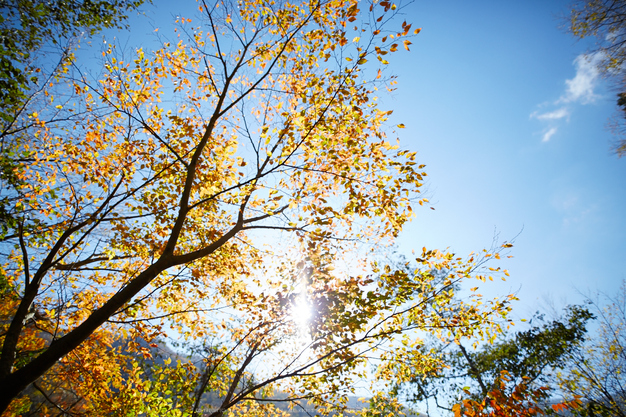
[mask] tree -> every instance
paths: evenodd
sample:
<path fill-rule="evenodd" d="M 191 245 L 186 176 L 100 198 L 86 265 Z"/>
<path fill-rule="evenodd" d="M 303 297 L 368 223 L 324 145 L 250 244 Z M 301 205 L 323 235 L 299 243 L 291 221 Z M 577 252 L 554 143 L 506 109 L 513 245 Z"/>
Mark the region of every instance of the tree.
<path fill-rule="evenodd" d="M 0 46 L 0 103 L 2 110 L 1 118 L 3 125 L 2 132 L 6 133 L 31 95 L 32 87 L 40 85 L 41 59 L 36 56 L 44 46 L 57 45 L 61 53 L 61 66 L 74 45 L 85 32 L 89 37 L 107 28 L 125 28 L 126 13 L 136 9 L 143 4 L 145 0 L 106 0 L 84 1 L 79 0 L 36 2 L 28 0 L 5 0 L 0 3 L 0 35 L 2 39 Z"/>
<path fill-rule="evenodd" d="M 614 80 L 618 87 L 619 91 L 617 103 L 622 111 L 626 110 L 624 98 L 626 87 L 626 74 L 624 70 L 624 63 L 626 59 L 626 2 L 619 0 L 590 0 L 577 2 L 572 8 L 569 28 L 573 35 L 579 38 L 594 36 L 598 42 L 598 48 L 592 53 L 597 59 L 598 67 L 603 74 Z M 615 133 L 618 137 L 618 141 L 615 147 L 615 152 L 620 156 L 626 155 L 626 143 L 623 115 L 616 122 L 614 127 Z"/>
<path fill-rule="evenodd" d="M 190 18 L 180 18 L 179 41 L 150 52 L 138 49 L 131 60 L 122 60 L 111 43 L 105 48 L 102 75 L 91 80 L 74 60 L 45 85 L 40 101 L 20 113 L 2 141 L 17 156 L 5 168 L 1 191 L 7 219 L 2 242 L 0 325 L 0 410 L 16 413 L 29 407 L 29 395 L 19 394 L 30 385 L 44 398 L 41 407 L 66 413 L 92 415 L 114 412 L 124 414 L 199 415 L 202 402 L 210 393 L 220 402 L 211 415 L 220 416 L 226 411 L 251 415 L 278 412 L 270 398 L 280 390 L 295 407 L 305 400 L 321 408 L 341 407 L 341 398 L 375 349 L 392 344 L 401 333 L 421 328 L 443 334 L 456 327 L 468 335 L 498 330 L 497 321 L 508 312 L 508 299 L 490 303 L 454 301 L 454 286 L 476 273 L 474 258 L 464 261 L 450 254 L 424 249 L 419 261 L 429 268 L 412 274 L 388 269 L 375 284 L 366 271 L 378 272 L 367 256 L 352 260 L 364 274 L 351 274 L 340 266 L 341 258 L 395 237 L 412 214 L 424 176 L 415 154 L 385 141 L 385 122 L 391 112 L 377 109 L 376 88 L 393 88 L 394 79 L 382 77 L 389 53 L 410 45 L 411 24 L 393 22 L 399 7 L 387 1 L 362 5 L 335 0 L 293 2 L 244 0 L 235 4 L 224 1 L 199 5 L 201 25 L 193 26 Z M 200 362 L 152 367 L 148 376 L 140 364 L 153 358 L 160 342 L 173 334 L 204 355 Z M 313 312 L 305 327 L 294 320 L 295 311 L 310 308 Z M 444 318 L 427 310 L 432 302 L 457 313 Z M 444 279 L 433 280 L 432 269 L 448 271 Z M 261 248 L 262 242 L 274 244 L 271 250 Z"/>
<path fill-rule="evenodd" d="M 560 385 L 570 396 L 582 393 L 584 405 L 579 411 L 578 415 L 591 416 L 597 415 L 606 416 L 626 416 L 626 395 L 624 373 L 626 361 L 626 286 L 623 282 L 615 297 L 605 296 L 588 299 L 589 304 L 594 308 L 599 322 L 599 327 L 594 337 L 590 338 L 584 349 L 576 353 L 570 367 L 560 375 Z"/>
<path fill-rule="evenodd" d="M 548 399 L 551 389 L 556 389 L 555 372 L 570 365 L 572 355 L 579 351 L 585 340 L 587 322 L 594 317 L 586 308 L 579 306 L 569 306 L 562 318 L 536 325 L 507 337 L 503 335 L 500 340 L 482 346 L 474 351 L 466 346 L 467 342 L 460 338 L 423 346 L 424 354 L 428 352 L 440 365 L 424 374 L 417 371 L 403 386 L 397 387 L 409 401 L 418 402 L 433 400 L 437 408 L 458 414 L 461 410 L 458 398 L 466 398 L 463 409 L 486 412 L 494 401 L 504 409 L 520 406 L 520 410 L 541 409 L 540 402 Z M 536 315 L 531 321 L 543 321 L 543 315 Z"/>
<path fill-rule="evenodd" d="M 0 95 L 0 173 L 3 183 L 11 184 L 19 182 L 20 178 L 15 171 L 19 169 L 19 160 L 28 156 L 16 154 L 16 133 L 24 127 L 20 121 L 29 111 L 42 105 L 37 98 L 47 91 L 49 83 L 70 64 L 73 52 L 78 46 L 80 40 L 91 37 L 104 29 L 117 28 L 126 28 L 127 13 L 135 10 L 143 4 L 145 0 L 96 0 L 92 1 L 70 0 L 39 1 L 23 0 L 5 0 L 0 2 Z M 10 227 L 15 227 L 17 219 L 9 215 L 11 203 L 5 197 L 0 202 L 0 235 L 4 236 Z"/>

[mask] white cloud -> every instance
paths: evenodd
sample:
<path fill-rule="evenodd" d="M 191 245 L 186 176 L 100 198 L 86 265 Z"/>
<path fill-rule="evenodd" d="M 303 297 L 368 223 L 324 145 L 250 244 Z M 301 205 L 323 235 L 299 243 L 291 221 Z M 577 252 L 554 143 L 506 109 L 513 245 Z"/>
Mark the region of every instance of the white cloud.
<path fill-rule="evenodd" d="M 557 127 L 553 127 L 543 133 L 543 136 L 542 141 L 545 142 L 549 141 L 553 135 L 557 132 L 558 128 Z"/>
<path fill-rule="evenodd" d="M 592 55 L 579 55 L 574 61 L 576 68 L 576 73 L 574 78 L 565 81 L 567 88 L 565 94 L 556 103 L 563 103 L 580 102 L 586 104 L 594 101 L 599 97 L 593 91 L 596 86 L 599 76 L 599 71 L 597 68 L 598 62 L 602 59 L 602 55 L 597 53 Z"/>
<path fill-rule="evenodd" d="M 530 114 L 530 118 L 547 122 L 548 125 L 542 133 L 542 141 L 547 142 L 556 134 L 558 129 L 560 120 L 564 118 L 568 122 L 574 104 L 588 104 L 593 102 L 600 96 L 594 92 L 600 79 L 600 72 L 597 67 L 604 58 L 602 52 L 588 55 L 582 54 L 576 57 L 573 63 L 575 67 L 576 72 L 573 78 L 565 80 L 566 89 L 562 94 L 559 99 L 551 103 L 543 103 L 539 107 L 545 109 L 541 111 L 537 110 Z M 548 110 L 551 106 L 554 110 Z"/>
<path fill-rule="evenodd" d="M 563 107 L 558 109 L 551 112 L 547 112 L 541 114 L 536 111 L 531 114 L 531 118 L 535 118 L 541 120 L 556 120 L 564 118 L 569 117 L 569 110 L 565 107 Z"/>

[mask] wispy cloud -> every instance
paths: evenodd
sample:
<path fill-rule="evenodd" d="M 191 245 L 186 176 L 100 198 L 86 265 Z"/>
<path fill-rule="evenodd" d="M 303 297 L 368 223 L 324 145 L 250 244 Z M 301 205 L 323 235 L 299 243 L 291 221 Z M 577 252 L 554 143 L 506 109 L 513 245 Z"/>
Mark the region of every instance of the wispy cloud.
<path fill-rule="evenodd" d="M 557 132 L 558 128 L 556 127 L 552 127 L 545 131 L 542 138 L 542 142 L 546 142 L 550 140 L 553 135 Z"/>
<path fill-rule="evenodd" d="M 551 199 L 551 205 L 562 217 L 563 226 L 568 227 L 589 222 L 589 219 L 595 216 L 599 208 L 599 204 L 595 202 L 591 202 L 583 198 L 584 190 L 576 188 L 565 187 L 557 190 L 553 195 Z"/>
<path fill-rule="evenodd" d="M 556 120 L 564 118 L 569 117 L 569 111 L 565 106 L 556 110 L 549 112 L 544 113 L 540 113 L 536 111 L 531 114 L 531 118 L 535 118 L 541 120 Z"/>
<path fill-rule="evenodd" d="M 579 104 L 587 104 L 592 103 L 600 96 L 594 92 L 600 80 L 600 74 L 597 68 L 599 61 L 603 59 L 603 55 L 597 53 L 590 55 L 579 55 L 573 62 L 576 72 L 573 78 L 565 80 L 565 90 L 557 100 L 539 105 L 545 110 L 538 110 L 531 113 L 529 118 L 539 120 L 544 122 L 548 125 L 542 132 L 542 142 L 548 142 L 558 131 L 560 120 L 564 119 L 568 121 L 574 105 Z"/>

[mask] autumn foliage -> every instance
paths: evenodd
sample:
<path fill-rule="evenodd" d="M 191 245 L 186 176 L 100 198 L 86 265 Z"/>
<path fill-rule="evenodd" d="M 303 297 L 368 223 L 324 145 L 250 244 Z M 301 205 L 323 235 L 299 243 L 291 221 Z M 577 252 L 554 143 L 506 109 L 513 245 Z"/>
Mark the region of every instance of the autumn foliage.
<path fill-rule="evenodd" d="M 506 371 L 502 371 L 493 388 L 482 401 L 467 399 L 453 406 L 454 417 L 470 416 L 483 417 L 526 417 L 549 414 L 577 409 L 581 406 L 581 401 L 577 398 L 570 401 L 561 402 L 550 405 L 549 403 L 551 390 L 547 387 L 533 387 L 529 384 L 527 379 L 511 387 L 509 383 L 511 379 Z"/>
<path fill-rule="evenodd" d="M 105 46 L 100 76 L 90 78 L 71 57 L 53 72 L 38 96 L 19 111 L 2 137 L 3 146 L 13 150 L 3 163 L 0 318 L 0 405 L 10 415 L 35 406 L 40 414 L 105 415 L 199 415 L 209 396 L 220 405 L 211 412 L 219 416 L 224 410 L 243 415 L 282 413 L 270 399 L 279 391 L 295 408 L 305 403 L 324 410 L 341 407 L 356 378 L 366 379 L 368 361 L 400 342 L 415 363 L 427 367 L 427 360 L 412 353 L 419 340 L 416 331 L 492 338 L 509 309 L 508 299 L 488 301 L 477 294 L 464 303 L 454 296 L 461 281 L 479 278 L 480 257 L 461 258 L 425 247 L 418 259 L 419 267 L 410 273 L 375 263 L 371 248 L 393 240 L 413 215 L 425 174 L 415 155 L 386 139 L 390 111 L 377 108 L 377 89 L 393 88 L 394 80 L 385 74 L 390 52 L 410 46 L 411 24 L 393 19 L 399 7 L 387 1 L 359 4 L 336 0 L 276 2 L 242 0 L 198 5 L 199 18 L 179 18 L 179 39 L 153 51 L 136 50 L 128 59 L 112 44 Z M 155 362 L 160 344 L 178 339 L 195 359 Z M 303 326 L 293 318 L 305 307 L 313 312 Z M 438 314 L 428 307 L 434 303 L 453 314 Z M 382 369 L 377 378 L 389 379 Z"/>

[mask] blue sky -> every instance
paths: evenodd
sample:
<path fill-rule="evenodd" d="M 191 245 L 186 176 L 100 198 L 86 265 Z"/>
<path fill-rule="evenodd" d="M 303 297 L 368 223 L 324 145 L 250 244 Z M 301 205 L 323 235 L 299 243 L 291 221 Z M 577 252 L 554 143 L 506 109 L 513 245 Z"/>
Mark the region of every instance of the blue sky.
<path fill-rule="evenodd" d="M 402 236 L 400 247 L 405 253 L 414 247 L 447 247 L 461 255 L 490 245 L 495 231 L 502 240 L 510 240 L 521 231 L 511 252 L 514 258 L 502 264 L 512 273 L 507 283 L 495 286 L 489 293 L 519 291 L 521 315 L 532 312 L 544 298 L 551 298 L 558 307 L 581 300 L 578 291 L 615 291 L 626 277 L 626 158 L 620 159 L 610 152 L 612 137 L 606 127 L 608 119 L 616 114 L 614 89 L 599 77 L 592 67 L 581 55 L 594 47 L 594 41 L 577 41 L 561 27 L 566 24 L 569 3 L 564 1 L 538 1 L 510 2 L 418 1 L 405 8 L 406 19 L 424 30 L 413 41 L 412 50 L 391 64 L 399 77 L 398 90 L 382 100 L 394 106 L 394 122 L 403 122 L 407 127 L 400 133 L 403 146 L 416 150 L 429 175 L 428 189 L 435 211 L 422 210 Z"/>
<path fill-rule="evenodd" d="M 569 1 L 446 1 L 423 0 L 410 3 L 403 11 L 406 21 L 423 30 L 414 40 L 409 53 L 403 51 L 392 57 L 389 72 L 398 75 L 398 89 L 391 94 L 381 93 L 381 108 L 394 110 L 390 127 L 402 122 L 407 127 L 399 131 L 402 147 L 418 151 L 419 162 L 425 164 L 428 177 L 426 192 L 436 210 L 422 209 L 400 238 L 399 251 L 407 255 L 421 247 L 449 249 L 462 256 L 490 246 L 496 232 L 502 242 L 516 237 L 511 259 L 501 263 L 512 274 L 506 283 L 494 284 L 485 294 L 496 295 L 516 291 L 521 300 L 517 308 L 518 317 L 528 317 L 548 297 L 559 307 L 582 300 L 579 291 L 614 291 L 626 277 L 626 158 L 620 159 L 609 151 L 613 138 L 606 128 L 608 119 L 616 114 L 615 93 L 580 55 L 594 47 L 593 41 L 578 41 L 565 31 Z M 158 8 L 145 7 L 152 22 L 141 17 L 131 20 L 132 36 L 135 40 L 172 21 L 179 9 L 186 17 L 196 10 L 195 4 L 154 2 Z"/>

